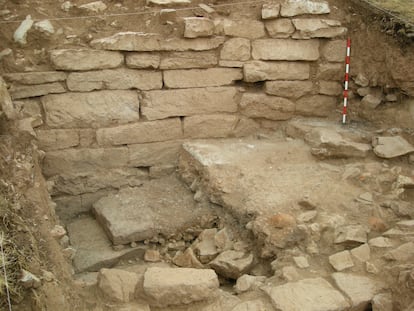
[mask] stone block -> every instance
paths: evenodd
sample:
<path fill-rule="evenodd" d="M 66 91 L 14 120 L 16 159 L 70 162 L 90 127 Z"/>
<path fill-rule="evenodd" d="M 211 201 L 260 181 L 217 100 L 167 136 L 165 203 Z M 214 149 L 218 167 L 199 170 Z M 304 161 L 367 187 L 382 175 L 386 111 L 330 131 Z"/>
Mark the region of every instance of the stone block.
<path fill-rule="evenodd" d="M 90 171 L 80 171 L 76 173 L 61 174 L 53 178 L 54 184 L 52 195 L 65 194 L 76 195 L 86 193 L 93 193 L 102 189 L 110 188 L 115 189 L 119 189 L 124 186 L 134 187 L 142 185 L 143 181 L 148 178 L 148 173 L 146 170 L 133 167 L 127 168 L 97 169 Z"/>
<path fill-rule="evenodd" d="M 142 144 L 138 144 L 128 145 L 128 151 L 129 157 L 128 166 L 133 167 L 145 167 L 157 165 L 176 165 L 178 158 L 179 151 L 183 141 L 168 141 L 166 142 L 159 142 Z"/>
<path fill-rule="evenodd" d="M 9 92 L 13 100 L 41 96 L 49 94 L 54 94 L 67 92 L 63 85 L 59 82 L 53 82 L 51 83 L 32 85 L 24 85 L 14 84 L 10 87 Z"/>
<path fill-rule="evenodd" d="M 210 267 L 214 269 L 216 273 L 226 278 L 237 279 L 242 275 L 248 272 L 251 267 L 252 267 L 254 258 L 252 254 L 246 253 L 242 251 L 229 250 L 221 253 L 212 261 L 209 264 Z"/>
<path fill-rule="evenodd" d="M 346 53 L 346 41 L 344 40 L 332 40 L 334 41 L 330 41 L 326 42 L 322 48 L 322 55 L 324 59 L 330 62 L 343 62 L 345 61 Z"/>
<path fill-rule="evenodd" d="M 287 38 L 291 36 L 295 31 L 295 28 L 291 20 L 286 18 L 281 18 L 273 20 L 267 21 L 266 20 L 265 25 L 266 29 L 270 36 L 274 38 Z"/>
<path fill-rule="evenodd" d="M 159 303 L 165 306 L 168 305 L 180 305 L 208 299 L 214 297 L 219 286 L 219 282 L 216 274 L 214 270 L 208 269 L 178 268 L 148 268 L 144 275 L 144 283 L 143 285 L 145 294 Z"/>
<path fill-rule="evenodd" d="M 177 10 L 173 9 L 163 9 L 159 11 L 160 17 L 160 23 L 164 25 L 168 24 L 169 23 L 176 23 L 177 21 Z"/>
<path fill-rule="evenodd" d="M 62 72 L 52 71 L 46 72 L 37 72 L 11 73 L 7 73 L 3 74 L 3 78 L 8 82 L 15 82 L 26 85 L 37 84 L 42 84 L 55 82 L 62 81 L 66 81 L 66 73 Z"/>
<path fill-rule="evenodd" d="M 218 61 L 218 58 L 215 52 L 211 51 L 203 51 L 201 52 L 174 52 L 162 57 L 160 65 L 160 69 L 180 69 L 203 68 L 208 68 L 217 65 Z"/>
<path fill-rule="evenodd" d="M 219 66 L 221 67 L 238 68 L 242 68 L 244 66 L 244 62 L 242 61 L 234 61 L 224 60 L 220 60 L 219 62 Z"/>
<path fill-rule="evenodd" d="M 19 114 L 19 116 L 21 116 L 25 118 L 30 117 L 38 118 L 42 119 L 42 112 L 40 106 L 40 100 L 36 99 L 25 99 L 23 100 L 13 101 L 13 104 L 16 110 Z"/>
<path fill-rule="evenodd" d="M 201 115 L 186 117 L 183 122 L 184 126 L 184 137 L 189 138 L 214 138 L 227 137 L 231 135 L 233 131 L 237 124 L 238 120 L 237 116 L 231 115 L 227 115 L 216 114 L 212 115 Z"/>
<path fill-rule="evenodd" d="M 314 278 L 310 279 L 305 279 L 295 282 L 290 282 L 282 285 L 271 287 L 266 287 L 265 291 L 269 296 L 273 305 L 277 310 L 284 311 L 296 310 L 307 311 L 339 311 L 346 310 L 349 306 L 349 304 L 341 293 L 337 290 L 328 282 L 322 278 Z"/>
<path fill-rule="evenodd" d="M 290 98 L 298 98 L 311 93 L 313 88 L 313 85 L 311 81 L 267 81 L 265 84 L 265 92 L 270 95 L 272 95 Z"/>
<path fill-rule="evenodd" d="M 296 113 L 303 116 L 307 116 L 326 117 L 334 113 L 335 113 L 335 109 L 337 102 L 337 98 L 323 95 L 314 95 L 312 96 L 306 96 L 299 99 L 296 103 Z"/>
<path fill-rule="evenodd" d="M 273 120 L 285 120 L 290 119 L 293 115 L 295 111 L 295 104 L 291 101 L 282 97 L 268 96 L 264 94 L 252 93 L 244 93 L 240 105 L 242 113 L 247 116 L 251 118 L 263 118 Z"/>
<path fill-rule="evenodd" d="M 161 35 L 148 33 L 136 32 L 121 32 L 106 38 L 96 39 L 91 42 L 91 46 L 98 49 L 129 51 L 141 51 L 145 52 L 158 51 L 188 51 L 186 50 L 197 51 L 210 50 L 219 47 L 224 41 L 223 37 L 204 38 L 186 39 L 176 38 L 164 39 Z"/>
<path fill-rule="evenodd" d="M 321 19 L 293 19 L 292 21 L 297 31 L 293 37 L 297 39 L 322 38 L 332 38 L 344 35 L 347 33 L 347 28 L 341 27 L 341 23 L 337 20 Z"/>
<path fill-rule="evenodd" d="M 342 94 L 343 88 L 342 84 L 332 81 L 320 81 L 319 84 L 319 94 L 327 95 L 332 96 L 337 96 Z"/>
<path fill-rule="evenodd" d="M 326 14 L 330 13 L 330 9 L 328 3 L 324 1 L 319 2 L 306 0 L 290 0 L 283 3 L 281 7 L 281 13 L 280 11 L 281 16 L 285 17 L 289 17 L 306 14 L 310 14 L 314 15 L 321 14 Z"/>
<path fill-rule="evenodd" d="M 43 172 L 46 177 L 53 176 L 59 174 L 76 174 L 83 171 L 92 171 L 100 168 L 104 169 L 124 167 L 127 166 L 128 160 L 128 148 L 124 147 L 119 148 L 79 149 L 70 149 L 51 151 L 47 152 L 44 161 L 43 168 Z"/>
<path fill-rule="evenodd" d="M 224 34 L 227 36 L 239 37 L 251 39 L 256 39 L 261 38 L 266 36 L 265 31 L 264 24 L 260 21 L 253 20 L 249 19 L 243 20 L 227 20 L 227 19 L 222 22 Z"/>
<path fill-rule="evenodd" d="M 127 67 L 131 68 L 140 69 L 144 69 L 148 68 L 152 69 L 156 69 L 159 67 L 161 59 L 159 54 L 149 53 L 144 52 L 140 53 L 135 53 L 131 52 L 133 53 L 128 53 L 126 56 L 126 63 Z"/>
<path fill-rule="evenodd" d="M 241 69 L 225 68 L 212 68 L 208 69 L 202 69 L 180 70 L 170 70 L 164 71 L 163 75 L 164 79 L 164 85 L 168 88 L 188 88 L 199 87 L 220 86 L 232 84 L 237 80 L 242 80 L 243 74 Z"/>
<path fill-rule="evenodd" d="M 318 69 L 317 76 L 316 76 L 318 80 L 335 81 L 342 81 L 344 78 L 345 66 L 339 63 L 324 63 L 326 64 L 321 64 Z"/>
<path fill-rule="evenodd" d="M 186 17 L 188 18 L 184 18 L 184 37 L 187 38 L 208 37 L 213 35 L 215 26 L 214 25 L 213 21 L 208 18 L 200 17 Z"/>
<path fill-rule="evenodd" d="M 98 275 L 98 287 L 103 293 L 106 297 L 112 300 L 119 302 L 128 302 L 134 300 L 135 296 L 135 290 L 138 285 L 140 278 L 138 274 L 123 270 L 117 269 L 111 268 L 113 269 L 101 269 Z"/>
<path fill-rule="evenodd" d="M 150 91 L 144 93 L 144 98 L 141 110 L 142 114 L 149 120 L 153 120 L 166 118 L 174 116 L 188 116 L 192 115 L 213 113 L 220 112 L 237 112 L 237 97 L 238 93 L 236 87 L 212 87 L 210 88 L 196 88 L 190 89 Z"/>
<path fill-rule="evenodd" d="M 183 5 L 190 4 L 191 2 L 191 0 L 147 0 L 147 4 L 150 5 L 166 6 L 175 5 Z"/>
<path fill-rule="evenodd" d="M 261 14 L 262 19 L 274 19 L 280 16 L 280 4 L 278 3 L 265 3 L 264 5 L 263 3 Z"/>
<path fill-rule="evenodd" d="M 386 159 L 397 157 L 414 152 L 414 146 L 407 142 L 404 138 L 400 136 L 387 137 L 377 137 L 373 138 L 374 153 L 381 158 L 388 158 Z"/>
<path fill-rule="evenodd" d="M 86 92 L 94 90 L 107 89 L 121 90 L 128 89 L 148 90 L 155 89 L 162 89 L 162 73 L 157 71 L 137 70 L 121 68 L 120 69 L 70 73 L 67 80 L 67 86 L 72 91 Z"/>
<path fill-rule="evenodd" d="M 78 130 L 50 129 L 52 130 L 37 130 L 36 132 L 38 143 L 39 148 L 46 151 L 51 150 L 63 149 L 78 146 L 80 142 Z"/>
<path fill-rule="evenodd" d="M 354 264 L 351 257 L 351 253 L 347 250 L 329 256 L 329 261 L 336 271 L 341 271 L 354 266 Z"/>
<path fill-rule="evenodd" d="M 225 42 L 222 48 L 220 55 L 220 60 L 246 61 L 250 59 L 251 51 L 251 47 L 250 40 L 243 38 L 232 38 Z"/>
<path fill-rule="evenodd" d="M 268 60 L 276 60 L 299 61 L 314 61 L 319 59 L 319 40 L 300 40 L 278 39 L 260 39 L 252 41 L 252 55 L 253 59 Z"/>
<path fill-rule="evenodd" d="M 362 262 L 365 262 L 369 260 L 370 258 L 370 248 L 368 244 L 362 244 L 362 245 L 352 249 L 350 251 L 353 256 L 354 257 L 358 260 Z"/>
<path fill-rule="evenodd" d="M 126 91 L 118 90 L 116 91 L 100 91 L 88 93 L 68 93 L 56 95 L 50 95 L 44 96 L 41 100 L 45 112 L 47 125 L 52 128 L 96 128 L 100 127 L 131 122 L 139 120 L 139 107 L 138 94 L 134 91 Z"/>
<path fill-rule="evenodd" d="M 309 79 L 310 75 L 310 68 L 309 64 L 296 62 L 272 62 L 252 61 L 245 64 L 243 68 L 244 74 L 244 80 L 247 82 L 255 82 L 269 80 L 305 80 Z"/>
<path fill-rule="evenodd" d="M 119 67 L 124 61 L 124 57 L 121 53 L 117 52 L 104 51 L 85 49 L 63 49 L 59 50 L 54 50 L 50 51 L 50 59 L 52 64 L 55 69 L 64 70 L 72 70 L 76 71 L 81 70 L 107 69 Z"/>
<path fill-rule="evenodd" d="M 4 113 L 7 119 L 12 120 L 16 119 L 17 117 L 17 112 L 15 108 L 11 97 L 8 90 L 7 85 L 3 78 L 0 75 L 0 113 Z"/>
<path fill-rule="evenodd" d="M 117 145 L 132 144 L 154 142 L 178 139 L 182 138 L 181 122 L 179 118 L 170 118 L 170 119 L 136 123 L 117 126 L 118 127 L 104 128 L 97 129 L 97 143 L 102 146 L 111 145 Z"/>

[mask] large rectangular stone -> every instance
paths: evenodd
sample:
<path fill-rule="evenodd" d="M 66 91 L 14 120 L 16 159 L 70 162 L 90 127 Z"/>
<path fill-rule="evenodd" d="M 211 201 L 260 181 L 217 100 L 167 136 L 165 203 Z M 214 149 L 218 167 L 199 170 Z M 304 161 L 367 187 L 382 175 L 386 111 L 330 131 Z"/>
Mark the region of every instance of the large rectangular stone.
<path fill-rule="evenodd" d="M 284 2 L 281 6 L 281 10 L 280 15 L 286 17 L 290 17 L 305 14 L 313 14 L 311 15 L 320 14 L 326 14 L 330 13 L 330 10 L 328 2 L 322 1 L 297 0 L 296 0 L 291 0 Z"/>
<path fill-rule="evenodd" d="M 217 65 L 218 61 L 217 54 L 213 51 L 204 51 L 202 52 L 174 52 L 162 57 L 160 65 L 160 69 L 181 69 L 202 68 L 206 68 L 211 67 Z"/>
<path fill-rule="evenodd" d="M 176 70 L 164 71 L 164 85 L 169 88 L 186 88 L 197 87 L 220 86 L 232 84 L 235 80 L 240 80 L 244 77 L 241 69 L 231 68 L 211 68 L 209 69 Z"/>
<path fill-rule="evenodd" d="M 325 43 L 322 49 L 322 54 L 324 58 L 328 61 L 333 62 L 343 62 L 345 61 L 346 53 L 346 41 L 344 40 L 335 40 L 333 41 L 329 41 Z"/>
<path fill-rule="evenodd" d="M 285 120 L 289 119 L 294 116 L 295 108 L 295 104 L 291 101 L 285 98 L 273 96 L 267 96 L 266 94 L 254 93 L 244 93 L 240 104 L 243 114 L 251 118 L 263 118 L 273 120 Z"/>
<path fill-rule="evenodd" d="M 170 119 L 147 122 L 142 122 L 109 128 L 102 128 L 97 130 L 97 140 L 99 145 L 117 145 L 132 144 L 152 142 L 172 140 L 182 138 L 181 122 L 179 118 L 170 118 Z"/>
<path fill-rule="evenodd" d="M 305 80 L 309 79 L 310 75 L 310 65 L 306 63 L 296 62 L 273 62 L 253 61 L 245 64 L 243 70 L 244 68 L 244 80 L 247 82 L 255 82 L 269 80 Z"/>
<path fill-rule="evenodd" d="M 38 142 L 39 148 L 43 150 L 53 150 L 64 149 L 72 147 L 78 146 L 80 142 L 79 134 L 77 130 L 50 129 L 52 130 L 38 130 L 36 131 Z"/>
<path fill-rule="evenodd" d="M 87 93 L 68 93 L 57 95 L 47 95 L 42 98 L 42 102 L 45 112 L 47 125 L 53 128 L 96 128 L 111 125 L 131 122 L 139 120 L 139 107 L 138 94 L 134 91 L 126 91 L 118 90 L 116 91 L 102 91 Z"/>
<path fill-rule="evenodd" d="M 160 63 L 160 56 L 159 54 L 151 53 L 147 53 L 143 52 L 145 53 L 128 53 L 126 56 L 126 63 L 127 67 L 132 68 L 136 68 L 140 69 L 149 68 L 155 69 L 159 67 Z"/>
<path fill-rule="evenodd" d="M 121 68 L 122 69 L 96 71 L 72 73 L 69 74 L 67 81 L 68 88 L 72 91 L 77 91 L 84 92 L 103 89 L 116 89 L 121 90 L 128 89 L 149 90 L 162 88 L 162 72 L 143 70 L 137 70 Z"/>
<path fill-rule="evenodd" d="M 323 19 L 293 19 L 292 21 L 297 31 L 293 37 L 293 38 L 298 39 L 321 38 L 331 38 L 343 35 L 347 33 L 347 28 L 341 27 L 341 23 L 337 20 Z"/>
<path fill-rule="evenodd" d="M 25 85 L 13 84 L 9 90 L 10 96 L 11 94 L 12 99 L 20 99 L 41 96 L 51 94 L 62 93 L 67 92 L 63 85 L 59 82 L 53 82 L 51 83 L 42 84 L 34 85 Z"/>
<path fill-rule="evenodd" d="M 188 39 L 176 38 L 164 39 L 161 35 L 148 33 L 134 32 L 122 32 L 106 38 L 96 39 L 91 42 L 91 47 L 109 50 L 138 51 L 183 51 L 190 50 L 195 51 L 210 50 L 219 47 L 224 41 L 224 37 L 202 38 Z"/>
<path fill-rule="evenodd" d="M 51 179 L 54 181 L 54 186 L 51 195 L 60 195 L 65 194 L 76 195 L 86 193 L 92 193 L 100 190 L 109 188 L 112 189 L 119 189 L 124 186 L 128 186 L 132 187 L 142 185 L 143 181 L 148 178 L 148 172 L 144 169 L 130 167 L 128 168 L 98 169 L 90 171 L 80 171 L 76 173 L 61 174 Z"/>
<path fill-rule="evenodd" d="M 128 147 L 121 147 L 119 148 L 79 149 L 67 149 L 47 152 L 44 160 L 43 173 L 48 177 L 60 174 L 75 174 L 86 171 L 92 171 L 101 168 L 103 169 L 125 167 L 128 162 Z"/>
<path fill-rule="evenodd" d="M 179 151 L 183 141 L 179 140 L 174 141 L 170 141 L 150 143 L 128 145 L 129 153 L 129 159 L 128 166 L 135 167 L 145 167 L 157 165 L 176 165 L 178 158 Z"/>
<path fill-rule="evenodd" d="M 265 91 L 267 94 L 284 97 L 291 98 L 298 98 L 307 94 L 311 93 L 313 89 L 313 85 L 312 81 L 267 81 L 265 84 Z"/>
<path fill-rule="evenodd" d="M 21 84 L 42 84 L 54 82 L 62 81 L 66 80 L 66 73 L 62 72 L 52 71 L 46 72 L 35 72 L 13 73 L 7 73 L 3 74 L 4 79 L 8 82 L 17 82 Z"/>
<path fill-rule="evenodd" d="M 208 88 L 200 88 L 173 90 L 163 90 L 149 91 L 144 93 L 145 97 L 141 109 L 142 114 L 149 120 L 161 119 L 176 116 L 187 116 L 199 114 L 204 114 L 220 112 L 237 112 L 237 88 L 233 87 L 210 87 Z"/>
<path fill-rule="evenodd" d="M 335 97 L 328 96 L 322 95 L 315 95 L 311 96 L 306 96 L 299 99 L 296 103 L 296 114 L 304 116 L 326 117 L 334 113 L 335 113 L 335 108 L 337 100 Z"/>
<path fill-rule="evenodd" d="M 243 20 L 225 20 L 221 23 L 223 23 L 223 30 L 225 35 L 230 36 L 246 38 L 251 39 L 256 39 L 264 37 L 266 35 L 264 26 L 263 22 L 255 20 L 247 19 Z"/>
<path fill-rule="evenodd" d="M 232 134 L 233 130 L 236 128 L 238 121 L 238 117 L 234 115 L 229 115 L 215 114 L 213 115 L 202 115 L 192 116 L 184 118 L 184 136 L 187 138 L 216 138 L 227 137 Z"/>
<path fill-rule="evenodd" d="M 119 67 L 124 61 L 124 57 L 121 53 L 117 52 L 104 51 L 85 49 L 63 49 L 61 50 L 52 50 L 50 53 L 50 59 L 55 69 L 64 70 L 83 70 L 106 69 Z"/>
<path fill-rule="evenodd" d="M 301 40 L 279 39 L 260 39 L 252 41 L 252 55 L 253 59 L 270 60 L 307 61 L 316 61 L 319 57 L 319 40 Z"/>

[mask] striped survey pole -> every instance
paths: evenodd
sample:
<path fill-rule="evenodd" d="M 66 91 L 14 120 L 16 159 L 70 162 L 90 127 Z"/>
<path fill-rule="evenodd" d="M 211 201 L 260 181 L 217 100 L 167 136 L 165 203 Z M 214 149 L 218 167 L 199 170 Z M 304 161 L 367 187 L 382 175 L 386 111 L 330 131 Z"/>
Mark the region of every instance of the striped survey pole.
<path fill-rule="evenodd" d="M 347 40 L 346 60 L 345 78 L 344 87 L 344 100 L 343 104 L 342 123 L 345 124 L 346 122 L 347 113 L 348 99 L 348 95 L 349 79 L 350 59 L 350 55 L 351 41 L 349 37 Z"/>

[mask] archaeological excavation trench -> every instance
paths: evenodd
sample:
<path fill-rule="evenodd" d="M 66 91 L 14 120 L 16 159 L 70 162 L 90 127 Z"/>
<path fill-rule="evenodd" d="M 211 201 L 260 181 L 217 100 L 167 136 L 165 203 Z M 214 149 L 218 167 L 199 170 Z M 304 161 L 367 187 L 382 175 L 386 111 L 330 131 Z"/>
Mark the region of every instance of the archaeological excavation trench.
<path fill-rule="evenodd" d="M 0 228 L 14 237 L 24 233 L 30 235 L 22 250 L 31 249 L 30 256 L 15 265 L 19 273 L 4 265 L 11 276 L 26 271 L 13 281 L 11 304 L 5 300 L 6 291 L 0 290 L 1 308 L 13 305 L 13 310 L 256 311 L 315 311 L 414 310 L 414 48 L 407 24 L 404 33 L 381 32 L 380 16 L 353 2 L 296 0 L 240 3 L 217 1 L 122 1 L 117 3 L 111 1 L 41 4 L 37 12 L 53 12 L 57 19 L 39 19 L 30 0 L 21 7 L 2 1 L 4 21 L 13 20 L 12 12 L 22 11 L 24 22 L 6 24 L 0 33 L 0 101 L 2 109 L 1 156 L 1 193 L 13 196 L 14 213 L 0 212 L 3 219 L 12 215 L 27 222 Z M 341 124 L 347 38 L 352 41 L 347 124 Z"/>

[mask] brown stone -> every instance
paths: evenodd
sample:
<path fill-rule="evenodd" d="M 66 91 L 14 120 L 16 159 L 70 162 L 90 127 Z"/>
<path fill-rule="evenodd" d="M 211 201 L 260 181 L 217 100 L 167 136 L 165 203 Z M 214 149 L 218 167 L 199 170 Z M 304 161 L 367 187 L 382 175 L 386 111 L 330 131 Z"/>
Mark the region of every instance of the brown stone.
<path fill-rule="evenodd" d="M 284 228 L 296 226 L 296 222 L 295 217 L 292 216 L 292 215 L 284 213 L 279 213 L 269 218 L 268 221 L 271 226 L 277 228 Z"/>
<path fill-rule="evenodd" d="M 66 73 L 62 72 L 52 71 L 47 72 L 39 72 L 11 73 L 7 73 L 3 75 L 4 79 L 8 82 L 16 82 L 22 84 L 42 84 L 55 82 L 62 81 L 66 81 Z"/>
<path fill-rule="evenodd" d="M 165 142 L 160 142 L 128 145 L 128 151 L 129 157 L 128 166 L 135 167 L 145 167 L 157 165 L 175 165 L 178 159 L 178 155 L 179 151 L 182 141 L 169 141 Z"/>
<path fill-rule="evenodd" d="M 273 20 L 267 21 L 266 20 L 265 25 L 266 29 L 271 37 L 276 38 L 287 38 L 291 36 L 295 31 L 295 29 L 291 20 L 286 18 L 281 18 Z"/>
<path fill-rule="evenodd" d="M 45 150 L 51 150 L 64 149 L 72 147 L 79 145 L 80 141 L 79 138 L 79 134 L 77 130 L 69 130 L 57 129 L 53 130 L 37 130 L 36 133 L 37 135 L 39 148 Z"/>
<path fill-rule="evenodd" d="M 174 52 L 162 57 L 160 65 L 160 69 L 180 69 L 203 68 L 208 68 L 217 65 L 218 61 L 218 58 L 215 52 L 209 51 L 202 51 L 200 52 Z"/>
<path fill-rule="evenodd" d="M 310 73 L 310 68 L 309 64 L 296 62 L 270 62 L 256 61 L 252 61 L 244 64 L 244 80 L 247 82 L 255 82 L 269 80 L 305 80 L 309 79 Z"/>
<path fill-rule="evenodd" d="M 265 91 L 267 94 L 284 97 L 291 98 L 298 98 L 308 94 L 312 92 L 313 86 L 312 81 L 267 81 L 265 84 Z"/>
<path fill-rule="evenodd" d="M 319 84 L 319 94 L 334 96 L 337 96 L 342 94 L 343 88 L 341 84 L 337 82 L 331 81 L 320 81 Z"/>
<path fill-rule="evenodd" d="M 300 115 L 307 116 L 327 117 L 329 115 L 334 113 L 337 100 L 335 97 L 333 97 L 322 95 L 315 95 L 311 96 L 301 97 L 296 103 L 296 113 Z"/>
<path fill-rule="evenodd" d="M 251 49 L 251 47 L 250 40 L 243 38 L 232 38 L 225 42 L 222 48 L 220 55 L 220 60 L 246 61 L 250 59 Z"/>
<path fill-rule="evenodd" d="M 248 19 L 250 20 L 223 20 L 223 26 L 224 34 L 228 36 L 239 37 L 253 39 L 261 38 L 265 36 L 265 31 L 263 23 L 259 21 Z"/>
<path fill-rule="evenodd" d="M 213 138 L 226 137 L 232 134 L 233 131 L 237 124 L 238 119 L 237 116 L 231 115 L 227 115 L 215 114 L 213 115 L 202 115 L 192 116 L 184 118 L 184 137 L 189 138 Z"/>
<path fill-rule="evenodd" d="M 128 53 L 126 56 L 126 64 L 128 68 L 144 69 L 149 68 L 154 69 L 158 68 L 160 64 L 160 55 L 152 53 L 148 53 L 142 52 L 144 53 Z"/>
<path fill-rule="evenodd" d="M 300 40 L 278 39 L 261 39 L 259 40 L 254 40 L 252 43 L 252 55 L 253 59 L 270 60 L 280 60 L 295 61 L 299 60 L 308 61 L 316 61 L 319 57 L 319 40 Z"/>
<path fill-rule="evenodd" d="M 65 49 L 61 50 L 52 50 L 50 53 L 50 58 L 53 65 L 55 69 L 64 70 L 83 70 L 106 69 L 119 67 L 124 61 L 124 57 L 121 53 L 117 52 L 101 51 L 85 49 Z"/>
<path fill-rule="evenodd" d="M 295 109 L 295 104 L 291 101 L 282 97 L 268 96 L 264 94 L 250 93 L 244 93 L 240 105 L 243 114 L 251 118 L 263 118 L 273 120 L 285 120 L 289 119 L 293 116 Z"/>
<path fill-rule="evenodd" d="M 23 85 L 13 84 L 9 90 L 10 96 L 11 94 L 12 99 L 19 99 L 42 96 L 49 94 L 54 94 L 67 92 L 64 87 L 60 82 L 53 82 L 51 83 L 32 85 Z"/>
<path fill-rule="evenodd" d="M 190 38 L 205 37 L 212 36 L 214 32 L 214 25 L 213 21 L 208 18 L 200 17 L 186 17 L 188 18 L 184 18 L 184 26 L 185 24 L 184 37 L 186 38 Z"/>
<path fill-rule="evenodd" d="M 322 48 L 322 55 L 327 61 L 334 62 L 344 62 L 346 54 L 346 41 L 342 40 L 333 40 L 335 41 L 330 41 L 326 42 L 324 46 Z"/>

